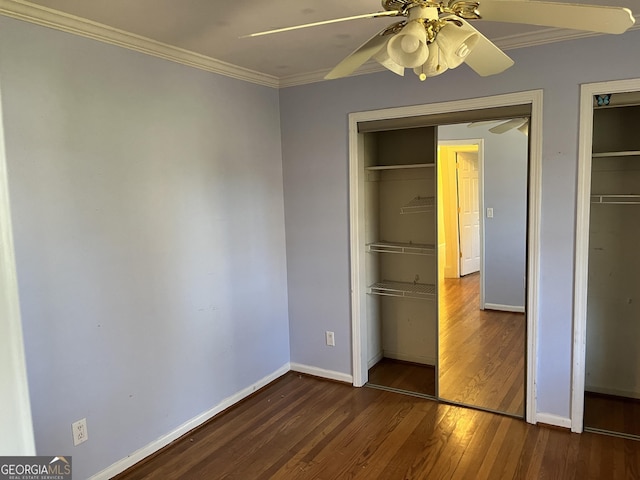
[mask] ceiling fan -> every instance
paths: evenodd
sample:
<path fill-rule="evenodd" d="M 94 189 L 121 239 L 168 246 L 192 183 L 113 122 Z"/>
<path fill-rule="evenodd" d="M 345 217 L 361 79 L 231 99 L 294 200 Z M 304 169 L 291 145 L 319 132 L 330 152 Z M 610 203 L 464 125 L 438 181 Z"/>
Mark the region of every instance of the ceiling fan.
<path fill-rule="evenodd" d="M 396 74 L 404 75 L 405 68 L 411 68 L 422 81 L 465 63 L 482 77 L 500 73 L 514 64 L 513 60 L 471 25 L 468 21 L 483 20 L 572 29 L 613 34 L 623 33 L 636 23 L 632 13 L 628 8 L 522 0 L 382 0 L 383 11 L 288 27 L 251 34 L 244 37 L 253 37 L 351 20 L 388 16 L 406 18 L 383 29 L 335 66 L 324 78 L 333 79 L 348 76 L 369 60 L 373 59 Z"/>
<path fill-rule="evenodd" d="M 468 124 L 467 127 L 470 128 L 484 126 L 497 123 L 498 124 L 488 129 L 488 131 L 495 134 L 503 134 L 509 131 L 516 129 L 525 135 L 528 135 L 529 125 L 529 117 L 521 117 L 507 120 L 493 120 L 473 122 Z"/>

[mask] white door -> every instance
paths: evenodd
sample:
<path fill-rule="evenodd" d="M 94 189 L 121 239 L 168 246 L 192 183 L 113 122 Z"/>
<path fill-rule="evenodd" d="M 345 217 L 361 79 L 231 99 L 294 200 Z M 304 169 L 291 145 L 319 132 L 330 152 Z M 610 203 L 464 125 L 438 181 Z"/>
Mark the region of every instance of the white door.
<path fill-rule="evenodd" d="M 458 209 L 460 256 L 460 275 L 463 276 L 480 271 L 480 248 L 479 215 L 478 170 L 478 156 L 476 152 L 457 152 L 458 198 Z"/>

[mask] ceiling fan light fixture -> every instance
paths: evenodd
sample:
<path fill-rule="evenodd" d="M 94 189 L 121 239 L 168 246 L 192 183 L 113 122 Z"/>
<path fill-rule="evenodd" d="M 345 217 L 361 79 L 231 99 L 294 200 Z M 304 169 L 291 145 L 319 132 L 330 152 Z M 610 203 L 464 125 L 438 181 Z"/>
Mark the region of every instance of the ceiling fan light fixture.
<path fill-rule="evenodd" d="M 400 76 L 404 76 L 404 72 L 405 68 L 394 61 L 390 58 L 386 48 L 384 48 L 374 55 L 373 59 L 386 68 L 392 72 Z"/>
<path fill-rule="evenodd" d="M 438 33 L 436 37 L 436 43 L 442 52 L 447 64 L 448 68 L 455 68 L 465 61 L 468 56 L 479 41 L 479 37 L 475 30 L 467 28 L 466 24 L 459 26 L 452 22 L 448 22 Z"/>
<path fill-rule="evenodd" d="M 427 35 L 423 22 L 416 20 L 409 22 L 402 30 L 391 38 L 387 45 L 387 52 L 391 60 L 403 67 L 412 68 L 420 66 L 426 62 L 429 54 L 429 51 L 426 43 Z"/>
<path fill-rule="evenodd" d="M 427 61 L 421 66 L 414 68 L 414 73 L 418 76 L 421 81 L 423 81 L 427 78 L 438 76 L 448 70 L 448 66 L 444 57 L 438 45 L 434 41 L 428 45 L 429 55 Z"/>

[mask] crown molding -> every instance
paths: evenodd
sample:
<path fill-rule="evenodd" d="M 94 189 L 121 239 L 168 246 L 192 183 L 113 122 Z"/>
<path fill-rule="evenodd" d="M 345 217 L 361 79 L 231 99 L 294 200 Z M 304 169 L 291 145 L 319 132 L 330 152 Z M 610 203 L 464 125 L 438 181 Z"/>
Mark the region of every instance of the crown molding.
<path fill-rule="evenodd" d="M 326 69 L 282 77 L 277 77 L 241 67 L 190 51 L 111 27 L 79 17 L 31 3 L 25 0 L 0 0 L 0 15 L 28 22 L 107 43 L 203 70 L 256 84 L 274 88 L 284 88 L 325 81 L 324 77 L 331 69 Z M 556 28 L 550 28 L 528 33 L 501 37 L 492 41 L 503 50 L 508 50 L 597 36 L 602 34 Z M 384 67 L 374 62 L 368 62 L 351 76 L 363 75 L 385 71 Z M 640 29 L 640 15 L 635 15 L 636 23 L 630 30 Z"/>
<path fill-rule="evenodd" d="M 279 88 L 279 81 L 277 77 L 265 74 L 228 63 L 203 55 L 114 28 L 79 17 L 28 2 L 24 0 L 0 0 L 0 14 L 12 18 L 28 22 L 107 43 L 211 72 L 257 84 L 274 88 Z"/>
<path fill-rule="evenodd" d="M 519 34 L 501 37 L 495 40 L 494 43 L 503 50 L 508 50 L 536 46 L 565 41 L 605 35 L 600 33 L 574 30 L 555 28 L 548 28 L 525 34 Z M 627 31 L 640 30 L 640 15 L 635 15 L 636 24 Z"/>
<path fill-rule="evenodd" d="M 279 83 L 280 88 L 284 88 L 327 81 L 324 77 L 332 70 L 330 69 L 323 69 L 316 71 L 293 75 L 285 76 L 280 78 Z M 369 61 L 350 75 L 348 76 L 352 77 L 385 71 L 387 70 L 375 61 Z"/>

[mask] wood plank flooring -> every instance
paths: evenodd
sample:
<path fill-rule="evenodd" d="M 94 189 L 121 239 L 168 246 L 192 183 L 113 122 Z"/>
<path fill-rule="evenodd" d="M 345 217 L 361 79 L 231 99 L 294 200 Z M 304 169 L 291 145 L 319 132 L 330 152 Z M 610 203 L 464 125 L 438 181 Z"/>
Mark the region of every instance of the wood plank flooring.
<path fill-rule="evenodd" d="M 368 383 L 374 385 L 387 387 L 432 396 L 436 396 L 435 377 L 435 366 L 416 364 L 392 359 L 384 358 L 369 370 L 369 378 Z"/>
<path fill-rule="evenodd" d="M 526 319 L 524 314 L 479 309 L 479 274 L 473 274 L 457 279 L 445 279 L 440 288 L 439 378 L 440 398 L 450 401 L 524 417 L 525 383 L 525 347 Z M 428 395 L 435 395 L 435 368 L 384 358 L 369 370 L 369 384 L 395 388 Z"/>
<path fill-rule="evenodd" d="M 565 480 L 606 479 L 640 479 L 640 442 L 588 433 L 577 435 L 564 430 L 534 426 L 517 419 L 400 394 L 367 388 L 357 388 L 290 372 L 244 401 L 178 440 L 158 454 L 114 478 L 122 480 L 145 479 L 237 479 L 241 480 L 270 479 L 330 480 L 339 479 L 475 479 L 561 479 Z"/>
<path fill-rule="evenodd" d="M 640 400 L 636 399 L 601 394 L 589 392 L 585 392 L 584 421 L 584 426 L 592 428 L 630 435 L 634 435 L 640 437 Z"/>
<path fill-rule="evenodd" d="M 439 394 L 441 398 L 458 403 L 472 405 L 523 417 L 524 413 L 526 329 L 526 319 L 524 314 L 479 309 L 479 274 L 473 274 L 457 279 L 445 279 L 440 288 L 439 359 Z"/>

